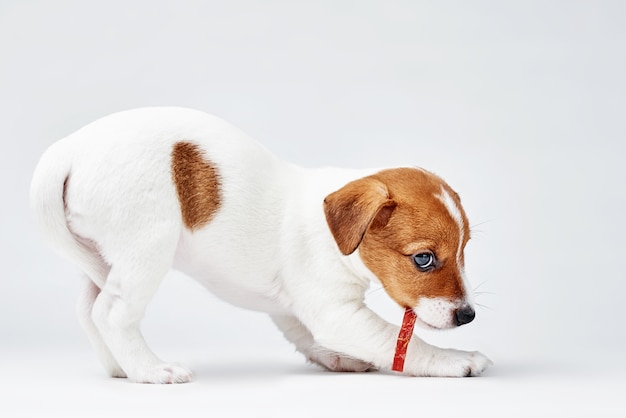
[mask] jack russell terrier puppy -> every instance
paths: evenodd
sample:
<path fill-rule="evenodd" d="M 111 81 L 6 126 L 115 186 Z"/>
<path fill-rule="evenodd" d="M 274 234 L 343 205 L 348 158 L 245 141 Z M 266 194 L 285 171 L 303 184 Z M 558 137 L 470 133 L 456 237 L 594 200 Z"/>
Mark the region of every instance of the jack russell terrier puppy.
<path fill-rule="evenodd" d="M 333 371 L 391 370 L 399 327 L 385 321 L 364 304 L 364 294 L 371 281 L 380 282 L 391 298 L 403 308 L 412 308 L 423 327 L 438 329 L 456 327 L 473 321 L 472 293 L 464 272 L 464 248 L 470 237 L 469 224 L 457 194 L 441 178 L 421 168 L 396 168 L 379 170 L 305 169 L 282 161 L 234 127 L 217 118 L 198 111 L 179 108 L 145 108 L 117 113 L 96 121 L 52 145 L 40 159 L 31 184 L 31 202 L 38 223 L 53 247 L 83 270 L 87 279 L 78 304 L 79 317 L 108 374 L 138 382 L 175 383 L 191 381 L 192 373 L 183 366 L 163 362 L 148 347 L 139 329 L 147 306 L 170 267 L 188 274 L 222 299 L 241 307 L 267 312 L 288 340 L 310 361 Z M 483 354 L 433 347 L 415 336 L 408 345 L 404 374 L 416 376 L 476 376 L 492 363 Z"/>

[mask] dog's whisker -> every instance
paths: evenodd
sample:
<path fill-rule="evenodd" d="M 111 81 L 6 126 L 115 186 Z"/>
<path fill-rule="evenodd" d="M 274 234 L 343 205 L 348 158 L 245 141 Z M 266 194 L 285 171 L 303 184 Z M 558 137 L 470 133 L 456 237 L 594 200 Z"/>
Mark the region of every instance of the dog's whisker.
<path fill-rule="evenodd" d="M 493 312 L 494 309 L 487 305 L 482 304 L 478 303 L 475 303 L 475 305 L 480 307 L 483 308 L 490 310 L 492 310 Z"/>
<path fill-rule="evenodd" d="M 483 234 L 485 231 L 477 228 L 478 226 L 483 225 L 487 223 L 492 222 L 491 220 L 485 220 L 487 221 L 480 222 L 470 226 L 470 236 L 475 237 L 475 236 Z"/>
<path fill-rule="evenodd" d="M 474 295 L 477 296 L 486 294 L 491 295 L 497 295 L 497 293 L 496 292 L 482 291 L 480 292 L 474 292 Z"/>
<path fill-rule="evenodd" d="M 479 284 L 473 289 L 474 291 L 475 292 L 489 280 L 487 279 L 483 281 Z"/>
<path fill-rule="evenodd" d="M 486 221 L 479 222 L 470 226 L 470 230 L 472 230 L 472 231 L 478 226 L 493 222 L 493 220 L 484 220 Z"/>

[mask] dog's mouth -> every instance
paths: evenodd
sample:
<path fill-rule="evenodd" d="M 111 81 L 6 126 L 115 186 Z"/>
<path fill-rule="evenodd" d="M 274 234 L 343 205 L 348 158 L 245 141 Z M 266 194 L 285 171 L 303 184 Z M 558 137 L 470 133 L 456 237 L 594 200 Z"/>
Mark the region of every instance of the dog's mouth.
<path fill-rule="evenodd" d="M 439 330 L 443 328 L 439 327 L 438 327 L 431 324 L 422 319 L 419 315 L 417 315 L 416 322 L 418 324 L 423 328 L 433 330 Z"/>
<path fill-rule="evenodd" d="M 439 330 L 443 328 L 445 327 L 443 327 L 434 325 L 434 324 L 424 319 L 424 315 L 419 313 L 419 311 L 418 306 L 412 307 L 412 308 L 407 306 L 405 309 L 411 309 L 415 314 L 415 324 L 419 326 L 424 329 L 431 330 Z"/>
<path fill-rule="evenodd" d="M 441 298 L 422 298 L 413 309 L 417 315 L 417 322 L 422 328 L 440 330 L 454 328 L 471 322 L 475 316 L 475 311 L 467 302 L 461 301 L 452 301 Z"/>

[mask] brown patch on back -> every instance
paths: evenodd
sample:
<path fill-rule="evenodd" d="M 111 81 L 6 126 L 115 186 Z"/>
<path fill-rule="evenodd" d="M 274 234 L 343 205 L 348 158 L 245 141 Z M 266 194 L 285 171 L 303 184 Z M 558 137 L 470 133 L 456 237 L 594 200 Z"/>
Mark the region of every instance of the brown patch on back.
<path fill-rule="evenodd" d="M 417 169 L 401 168 L 382 171 L 351 183 L 328 197 L 334 202 L 344 200 L 370 209 L 370 219 L 353 250 L 358 247 L 363 262 L 379 279 L 390 296 L 403 307 L 414 307 L 421 297 L 441 297 L 451 300 L 460 300 L 465 296 L 463 282 L 457 261 L 457 254 L 461 237 L 458 226 L 443 203 L 437 197 L 443 187 L 459 206 L 466 229 L 468 224 L 457 194 L 441 179 L 434 174 Z M 433 271 L 421 272 L 415 267 L 411 255 L 423 251 L 430 251 L 436 255 L 439 265 Z M 384 198 L 371 193 L 371 188 L 380 189 L 382 184 L 386 192 Z M 334 233 L 326 208 L 329 225 L 342 252 L 346 253 L 341 245 L 341 236 Z M 469 236 L 469 229 L 463 233 L 463 248 Z M 348 215 L 342 222 L 349 224 L 354 217 Z"/>
<path fill-rule="evenodd" d="M 215 215 L 221 204 L 221 184 L 216 167 L 206 160 L 199 146 L 189 142 L 179 142 L 174 145 L 171 156 L 171 164 L 172 176 L 176 189 L 180 205 L 183 222 L 188 229 L 194 230 L 206 225 Z"/>

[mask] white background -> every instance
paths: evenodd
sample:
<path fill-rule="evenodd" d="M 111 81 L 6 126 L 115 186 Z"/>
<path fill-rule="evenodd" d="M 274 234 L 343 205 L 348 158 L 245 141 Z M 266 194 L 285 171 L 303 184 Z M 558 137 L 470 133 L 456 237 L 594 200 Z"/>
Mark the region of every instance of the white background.
<path fill-rule="evenodd" d="M 626 332 L 624 327 L 626 202 L 624 164 L 626 133 L 626 3 L 618 1 L 237 1 L 145 0 L 71 1 L 1 0 L 0 9 L 0 188 L 2 192 L 0 258 L 4 273 L 0 282 L 0 416 L 143 416 L 314 415 L 353 410 L 360 412 L 401 410 L 405 416 L 626 416 Z M 463 328 L 439 333 L 418 331 L 428 341 L 445 346 L 482 350 L 496 365 L 478 379 L 410 379 L 383 373 L 331 374 L 305 364 L 265 316 L 226 305 L 181 274 L 170 274 L 150 307 L 143 327 L 150 345 L 162 357 L 191 365 L 196 375 L 195 383 L 175 387 L 135 385 L 105 376 L 73 316 L 80 273 L 46 247 L 32 224 L 27 198 L 31 173 L 45 147 L 89 122 L 111 112 L 147 105 L 180 105 L 212 112 L 240 127 L 284 159 L 309 167 L 328 165 L 351 167 L 419 165 L 441 174 L 461 195 L 475 232 L 466 252 L 468 275 L 480 294 L 477 320 Z M 379 289 L 367 295 L 371 306 L 391 322 L 400 323 L 402 314 Z"/>

